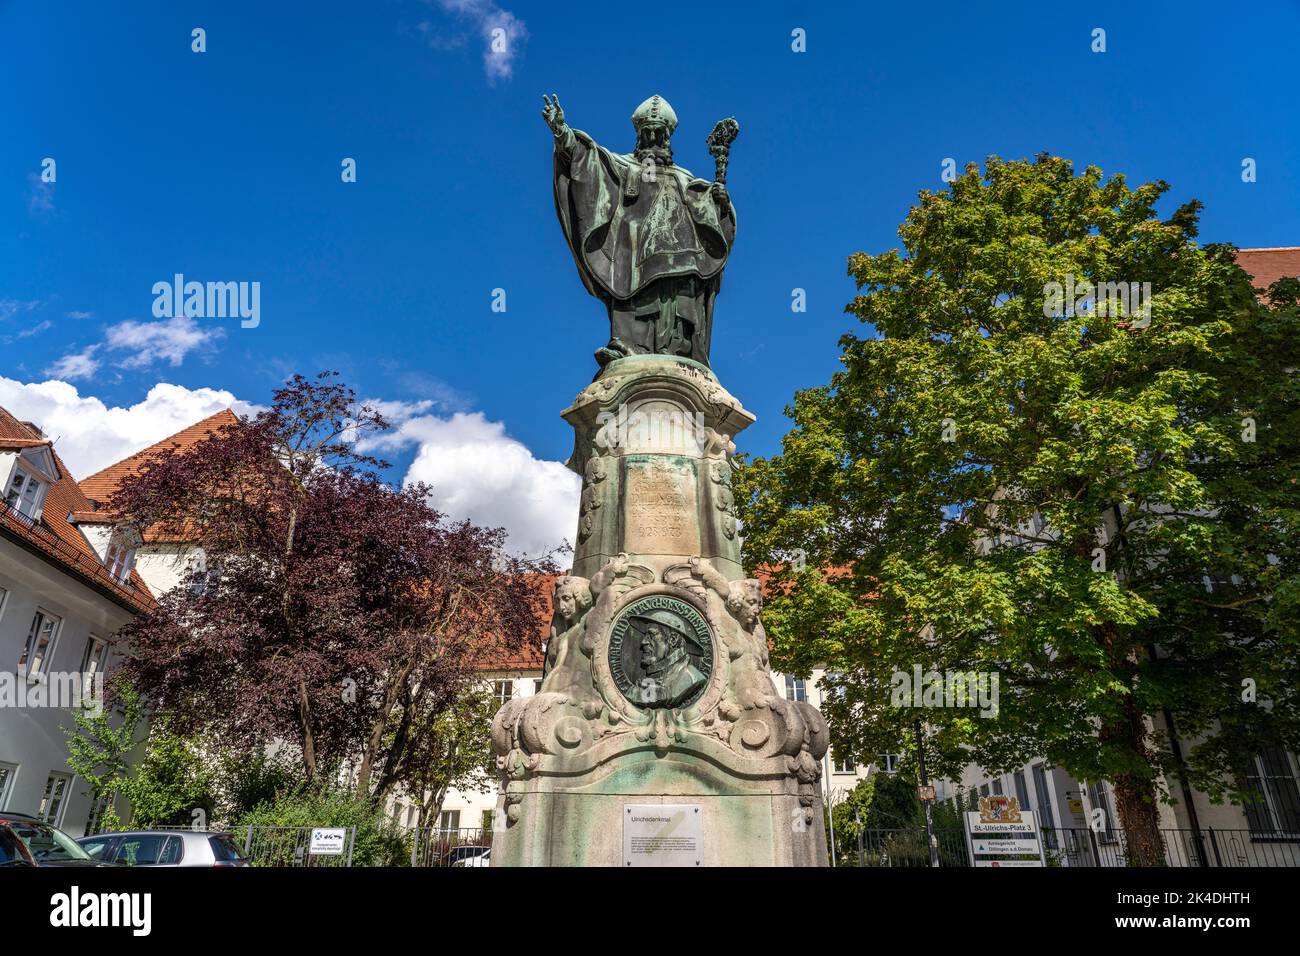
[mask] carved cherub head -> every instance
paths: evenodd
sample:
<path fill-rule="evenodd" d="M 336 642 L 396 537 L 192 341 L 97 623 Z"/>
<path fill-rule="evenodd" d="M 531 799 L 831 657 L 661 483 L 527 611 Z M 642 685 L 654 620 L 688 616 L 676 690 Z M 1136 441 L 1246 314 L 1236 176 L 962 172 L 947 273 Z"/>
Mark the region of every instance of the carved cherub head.
<path fill-rule="evenodd" d="M 569 626 L 592 605 L 592 596 L 588 579 L 575 576 L 563 576 L 555 584 L 553 605 L 556 614 Z"/>
<path fill-rule="evenodd" d="M 758 623 L 762 605 L 762 592 L 760 582 L 756 579 L 746 579 L 739 581 L 734 581 L 729 584 L 726 606 L 729 612 L 736 617 L 746 631 L 752 632 Z"/>

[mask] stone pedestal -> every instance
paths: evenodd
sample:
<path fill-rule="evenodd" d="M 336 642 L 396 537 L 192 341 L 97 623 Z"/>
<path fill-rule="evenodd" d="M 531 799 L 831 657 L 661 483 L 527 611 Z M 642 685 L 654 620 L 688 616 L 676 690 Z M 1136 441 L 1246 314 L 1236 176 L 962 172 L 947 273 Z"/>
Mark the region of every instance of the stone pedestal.
<path fill-rule="evenodd" d="M 568 466 L 584 477 L 573 571 L 556 583 L 546 674 L 539 694 L 506 703 L 493 722 L 493 745 L 502 779 L 491 864 L 625 866 L 624 829 L 631 806 L 686 804 L 699 819 L 698 861 L 703 865 L 826 865 L 826 842 L 818 783 L 828 735 L 820 713 L 808 704 L 784 700 L 770 678 L 759 581 L 743 578 L 730 477 L 735 435 L 754 421 L 706 367 L 689 360 L 660 355 L 636 355 L 614 360 L 562 415 L 575 428 L 575 449 Z"/>

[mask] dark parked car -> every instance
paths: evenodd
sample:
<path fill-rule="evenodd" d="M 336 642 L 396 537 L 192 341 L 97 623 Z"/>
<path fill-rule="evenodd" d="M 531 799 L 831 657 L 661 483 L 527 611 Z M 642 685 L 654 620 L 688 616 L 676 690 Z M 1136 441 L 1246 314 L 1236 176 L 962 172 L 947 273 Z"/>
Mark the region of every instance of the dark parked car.
<path fill-rule="evenodd" d="M 0 866 L 82 867 L 103 865 L 88 854 L 70 837 L 57 828 L 31 815 L 6 811 L 0 813 Z"/>
<path fill-rule="evenodd" d="M 93 859 L 116 865 L 162 867 L 246 867 L 251 864 L 241 853 L 231 834 L 189 830 L 161 831 L 156 830 L 106 833 L 81 838 L 76 842 Z"/>

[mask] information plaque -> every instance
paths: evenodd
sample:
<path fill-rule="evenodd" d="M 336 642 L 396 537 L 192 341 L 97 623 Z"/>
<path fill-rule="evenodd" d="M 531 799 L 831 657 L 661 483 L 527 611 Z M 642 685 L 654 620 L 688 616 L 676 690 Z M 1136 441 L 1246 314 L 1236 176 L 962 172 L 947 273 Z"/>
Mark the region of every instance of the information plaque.
<path fill-rule="evenodd" d="M 625 866 L 700 866 L 702 862 L 702 815 L 700 806 L 692 804 L 652 804 L 648 805 L 629 805 L 624 808 L 624 823 L 623 838 Z"/>

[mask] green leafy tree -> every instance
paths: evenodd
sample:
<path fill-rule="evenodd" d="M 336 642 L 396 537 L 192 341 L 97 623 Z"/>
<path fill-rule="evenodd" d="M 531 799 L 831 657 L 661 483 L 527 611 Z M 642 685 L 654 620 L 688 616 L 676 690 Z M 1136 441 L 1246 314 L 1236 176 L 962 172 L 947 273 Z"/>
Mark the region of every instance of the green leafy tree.
<path fill-rule="evenodd" d="M 857 865 L 859 834 L 863 834 L 865 863 L 872 865 L 882 854 L 897 864 L 905 858 L 914 865 L 929 866 L 929 852 L 926 841 L 923 806 L 917 796 L 915 779 L 908 774 L 874 772 L 855 787 L 832 811 L 837 858 L 841 865 Z M 932 819 L 939 844 L 941 865 L 965 865 L 965 852 L 961 818 L 947 803 L 937 803 L 932 808 Z"/>
<path fill-rule="evenodd" d="M 143 757 L 134 775 L 122 780 L 120 788 L 132 805 L 134 827 L 207 825 L 211 823 L 215 808 L 213 777 L 192 740 L 172 731 L 165 719 L 155 719 L 147 740 Z"/>
<path fill-rule="evenodd" d="M 1294 283 L 1279 283 L 1263 304 L 1229 248 L 1195 243 L 1200 204 L 1192 201 L 1161 220 L 1154 207 L 1168 188 L 1162 181 L 1129 188 L 1125 179 L 1042 154 L 1034 162 L 990 159 L 983 174 L 974 164 L 944 192 L 923 192 L 899 231 L 904 249 L 848 259 L 860 292 L 847 307 L 869 330 L 841 338 L 842 366 L 828 385 L 797 393 L 781 455 L 745 466 L 737 481 L 749 565 L 781 566 L 765 618 L 781 667 L 801 673 L 825 662 L 842 691 L 825 708 L 839 738 L 861 755 L 909 749 L 913 708 L 893 705 L 894 670 L 988 671 L 1001 679 L 995 718 L 954 706 L 924 711 L 931 773 L 954 777 L 967 761 L 1001 773 L 1041 756 L 1082 780 L 1111 780 L 1133 864 L 1162 861 L 1157 801 L 1170 798 L 1165 781 L 1180 779 L 1217 797 L 1244 798 L 1241 768 L 1262 747 L 1300 745 L 1297 674 L 1300 542 L 1300 333 Z M 1149 310 L 1118 292 L 1150 282 Z M 798 548 L 809 569 L 797 573 L 788 558 Z M 1186 745 L 1180 756 L 1171 742 L 1171 725 Z"/>
<path fill-rule="evenodd" d="M 413 706 L 410 730 L 414 742 L 403 750 L 404 756 L 395 773 L 407 793 L 414 795 L 418 803 L 418 827 L 429 827 L 437 820 L 448 791 L 454 788 L 466 792 L 488 792 L 494 785 L 491 746 L 491 723 L 498 706 L 497 698 L 488 691 L 471 686 L 461 688 L 447 701 L 433 704 L 418 702 Z"/>
<path fill-rule="evenodd" d="M 97 818 L 95 833 L 113 829 L 120 824 L 114 803 L 129 776 L 131 756 L 139 744 L 138 736 L 140 725 L 145 716 L 145 707 L 139 696 L 126 684 L 116 681 L 109 696 L 115 707 L 87 707 L 74 714 L 74 726 L 64 728 L 69 753 L 68 766 L 87 786 L 88 793 L 94 806 L 107 805 Z"/>

